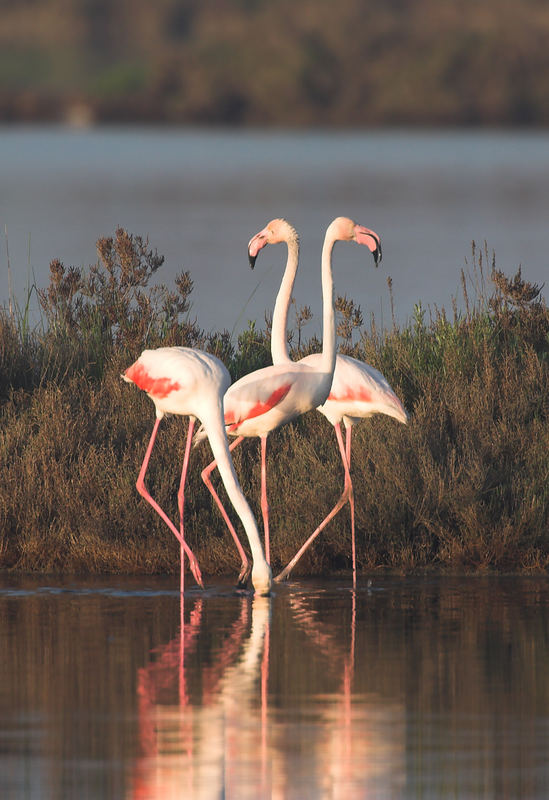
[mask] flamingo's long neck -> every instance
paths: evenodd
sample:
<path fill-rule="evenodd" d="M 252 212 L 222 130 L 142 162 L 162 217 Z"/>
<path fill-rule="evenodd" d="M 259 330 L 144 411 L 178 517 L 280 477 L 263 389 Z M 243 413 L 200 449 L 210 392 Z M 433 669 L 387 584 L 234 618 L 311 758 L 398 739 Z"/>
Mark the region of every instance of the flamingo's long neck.
<path fill-rule="evenodd" d="M 286 333 L 289 308 L 299 260 L 299 244 L 296 232 L 292 229 L 287 238 L 288 254 L 286 267 L 277 297 L 273 313 L 271 336 L 271 352 L 273 364 L 291 362 Z"/>
<path fill-rule="evenodd" d="M 221 401 L 218 407 L 207 415 L 202 415 L 202 421 L 207 434 L 218 469 L 231 502 L 242 522 L 249 542 L 253 561 L 252 580 L 256 589 L 262 593 L 268 592 L 270 586 L 270 569 L 266 561 L 255 518 L 251 510 L 239 484 L 230 454 L 224 426 L 223 407 Z M 260 580 L 262 585 L 256 585 L 256 575 Z M 263 586 L 268 580 L 269 586 Z"/>
<path fill-rule="evenodd" d="M 237 664 L 231 669 L 227 670 L 225 684 L 228 687 L 232 674 L 238 674 L 238 679 L 235 686 L 241 702 L 243 691 L 252 688 L 256 681 L 265 638 L 270 620 L 270 599 L 262 597 L 254 596 L 252 604 L 252 617 L 250 634 Z"/>
<path fill-rule="evenodd" d="M 334 290 L 332 272 L 332 253 L 335 242 L 339 238 L 332 223 L 327 229 L 323 245 L 321 267 L 323 306 L 323 340 L 321 366 L 322 372 L 333 373 L 335 368 L 336 356 L 336 339 L 334 305 Z"/>

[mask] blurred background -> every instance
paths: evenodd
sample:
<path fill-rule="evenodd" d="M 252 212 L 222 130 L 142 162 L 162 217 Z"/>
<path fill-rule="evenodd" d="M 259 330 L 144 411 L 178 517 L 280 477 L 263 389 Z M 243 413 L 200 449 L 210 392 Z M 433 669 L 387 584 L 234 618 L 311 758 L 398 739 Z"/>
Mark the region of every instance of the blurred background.
<path fill-rule="evenodd" d="M 544 125 L 549 121 L 549 9 L 543 0 L 460 0 L 442 3 L 436 0 L 234 0 L 23 0 L 15 3 L 3 1 L 0 34 L 0 106 L 3 120 L 177 123 L 271 126 L 470 125 Z"/>
<path fill-rule="evenodd" d="M 143 236 L 167 258 L 158 280 L 168 283 L 181 268 L 189 269 L 195 284 L 193 314 L 204 327 L 236 329 L 271 310 L 285 255 L 274 247 L 251 281 L 245 262 L 247 240 L 273 216 L 287 216 L 302 234 L 302 264 L 295 298 L 319 312 L 320 288 L 318 269 L 322 233 L 334 215 L 346 214 L 379 231 L 384 243 L 384 267 L 377 275 L 356 264 L 356 256 L 342 255 L 335 289 L 359 302 L 364 313 L 388 321 L 387 275 L 393 278 L 395 313 L 404 322 L 419 301 L 425 306 L 450 305 L 474 241 L 495 252 L 499 268 L 513 272 L 521 264 L 525 278 L 542 281 L 547 270 L 546 210 L 549 198 L 549 7 L 541 0 L 337 0 L 156 0 L 19 0 L 18 4 L 0 0 L 0 225 L 6 241 L 0 256 L 0 277 L 11 265 L 12 281 L 0 278 L 0 302 L 12 293 L 23 302 L 34 280 L 43 286 L 53 257 L 77 266 L 95 261 L 95 239 L 113 233 L 118 225 Z"/>

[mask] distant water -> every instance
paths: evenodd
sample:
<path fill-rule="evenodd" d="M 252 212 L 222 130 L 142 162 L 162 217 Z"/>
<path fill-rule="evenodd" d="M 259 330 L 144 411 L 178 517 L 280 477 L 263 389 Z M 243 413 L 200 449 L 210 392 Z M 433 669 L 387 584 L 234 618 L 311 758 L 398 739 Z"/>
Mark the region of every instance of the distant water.
<path fill-rule="evenodd" d="M 472 239 L 496 252 L 497 266 L 510 274 L 521 264 L 525 278 L 542 283 L 548 275 L 549 133 L 376 131 L 363 133 L 224 131 L 191 129 L 111 128 L 80 131 L 53 127 L 0 127 L 0 234 L 0 303 L 8 302 L 6 229 L 16 297 L 21 302 L 34 275 L 39 286 L 47 284 L 49 263 L 55 256 L 68 265 L 88 265 L 96 260 L 95 243 L 98 237 L 112 234 L 119 225 L 148 239 L 167 259 L 157 279 L 169 284 L 182 268 L 190 270 L 194 281 L 192 314 L 205 329 L 241 329 L 250 318 L 263 323 L 264 312 L 272 310 L 286 255 L 282 245 L 263 252 L 252 274 L 247 265 L 246 246 L 249 238 L 275 216 L 286 216 L 302 235 L 302 258 L 295 294 L 297 305 L 310 304 L 320 326 L 321 302 L 319 266 L 321 243 L 326 225 L 337 215 L 348 215 L 377 231 L 382 236 L 384 259 L 377 272 L 362 250 L 340 245 L 334 255 L 336 290 L 360 303 L 366 322 L 373 311 L 378 324 L 391 322 L 387 277 L 392 277 L 396 317 L 402 324 L 413 312 L 414 303 L 451 307 L 451 296 L 460 293 L 460 271 L 470 259 Z"/>

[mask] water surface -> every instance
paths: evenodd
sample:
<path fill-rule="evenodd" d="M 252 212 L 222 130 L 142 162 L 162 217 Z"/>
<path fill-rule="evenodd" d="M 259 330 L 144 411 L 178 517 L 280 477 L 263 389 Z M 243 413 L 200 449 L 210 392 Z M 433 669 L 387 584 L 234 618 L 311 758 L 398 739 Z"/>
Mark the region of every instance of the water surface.
<path fill-rule="evenodd" d="M 356 592 L 344 581 L 304 581 L 277 587 L 271 598 L 254 597 L 224 584 L 187 591 L 182 605 L 173 579 L 113 579 L 47 582 L 4 576 L 0 583 L 0 797 L 5 798 L 118 798 L 346 798 L 437 798 L 546 798 L 549 785 L 549 591 L 545 578 L 375 578 L 360 580 Z"/>
<path fill-rule="evenodd" d="M 175 273 L 188 268 L 195 283 L 192 312 L 204 329 L 242 329 L 250 318 L 263 324 L 265 310 L 271 312 L 286 256 L 282 246 L 266 249 L 252 274 L 247 265 L 246 247 L 250 237 L 274 217 L 285 216 L 296 226 L 302 238 L 302 255 L 295 293 L 297 305 L 309 304 L 316 318 L 309 331 L 319 329 L 321 316 L 320 255 L 322 236 L 334 216 L 349 215 L 382 235 L 384 260 L 378 271 L 360 249 L 339 245 L 334 256 L 336 291 L 360 303 L 366 322 L 374 312 L 378 324 L 391 325 L 387 277 L 393 280 L 395 314 L 400 324 L 413 314 L 414 303 L 451 309 L 451 295 L 460 294 L 460 271 L 470 259 L 472 239 L 496 252 L 498 266 L 511 275 L 522 264 L 524 278 L 543 283 L 547 274 L 549 183 L 549 134 L 520 132 L 377 131 L 358 133 L 219 131 L 137 128 L 74 130 L 59 128 L 4 127 L 0 129 L 0 222 L 2 238 L 6 227 L 15 294 L 22 302 L 26 283 L 35 276 L 39 287 L 47 283 L 50 260 L 58 257 L 67 265 L 87 265 L 96 261 L 95 242 L 101 236 L 112 235 L 118 225 L 144 237 L 167 258 L 158 278 L 172 286 Z M 0 303 L 8 300 L 7 257 L 4 241 L 0 250 Z"/>

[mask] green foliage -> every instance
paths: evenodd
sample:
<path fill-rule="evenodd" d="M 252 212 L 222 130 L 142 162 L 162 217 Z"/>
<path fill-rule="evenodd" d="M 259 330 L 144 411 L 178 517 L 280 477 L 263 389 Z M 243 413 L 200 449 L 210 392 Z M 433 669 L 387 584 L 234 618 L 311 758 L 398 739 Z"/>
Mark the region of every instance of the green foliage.
<path fill-rule="evenodd" d="M 145 89 L 147 82 L 147 71 L 144 65 L 139 62 L 133 63 L 121 62 L 107 67 L 96 76 L 92 89 L 93 93 L 106 98 L 133 95 Z"/>
<path fill-rule="evenodd" d="M 228 367 L 234 381 L 246 374 L 271 364 L 270 343 L 263 331 L 258 331 L 254 321 L 249 321 L 247 329 L 242 332 L 238 337 L 238 347 L 231 360 Z"/>
<path fill-rule="evenodd" d="M 412 415 L 407 427 L 380 414 L 353 428 L 352 472 L 355 492 L 358 556 L 360 568 L 542 571 L 549 567 L 549 311 L 537 288 L 518 275 L 508 278 L 491 266 L 492 289 L 487 292 L 484 274 L 485 254 L 473 249 L 473 278 L 463 281 L 465 309 L 449 319 L 443 310 L 431 316 L 418 304 L 408 327 L 366 331 L 352 300 L 341 299 L 340 312 L 351 326 L 340 328 L 347 351 L 381 370 Z M 46 571 L 58 570 L 148 572 L 178 570 L 178 549 L 170 531 L 135 491 L 135 482 L 155 415 L 149 398 L 121 381 L 120 372 L 146 347 L 181 344 L 204 347 L 224 359 L 234 378 L 270 363 L 269 335 L 251 322 L 234 345 L 227 331 L 206 336 L 188 319 L 192 281 L 186 272 L 177 278 L 174 289 L 151 283 L 163 261 L 147 242 L 120 229 L 115 236 L 98 240 L 99 263 L 85 270 L 52 262 L 49 287 L 38 291 L 45 319 L 41 330 L 31 331 L 17 306 L 0 312 L 0 567 Z M 332 427 L 314 411 L 269 436 L 268 456 L 274 569 L 284 564 L 335 503 L 343 488 L 343 473 Z M 211 457 L 207 444 L 193 451 L 186 511 L 187 535 L 206 573 L 238 571 L 238 560 L 218 513 L 199 474 Z M 177 515 L 177 490 L 186 422 L 169 418 L 162 424 L 148 474 L 150 492 L 174 519 Z M 299 564 L 300 571 L 320 573 L 350 566 L 349 512 L 343 509 Z M 250 439 L 234 451 L 234 463 L 245 493 L 259 520 L 259 443 Z M 315 337 L 303 343 L 292 331 L 301 355 L 321 348 Z M 296 316 L 298 326 L 311 319 L 309 308 Z"/>

